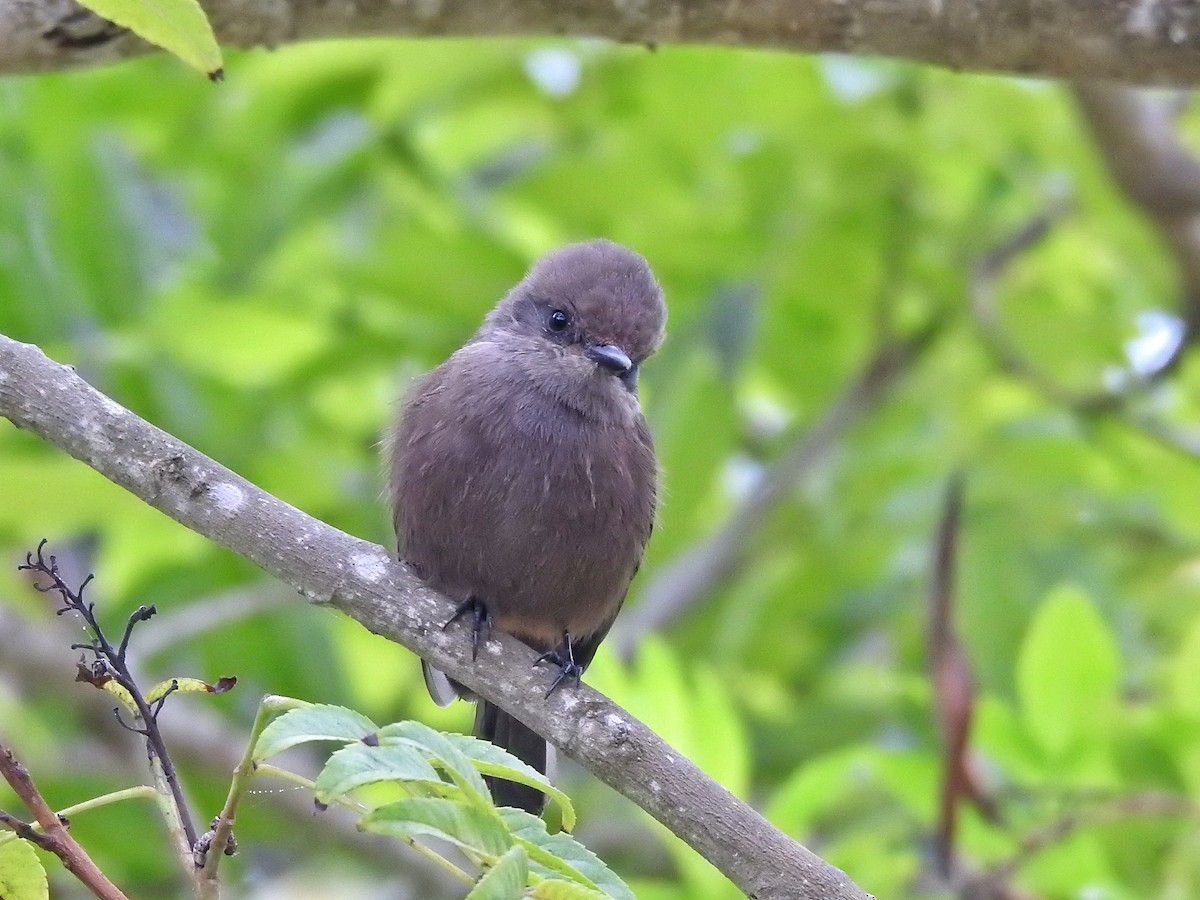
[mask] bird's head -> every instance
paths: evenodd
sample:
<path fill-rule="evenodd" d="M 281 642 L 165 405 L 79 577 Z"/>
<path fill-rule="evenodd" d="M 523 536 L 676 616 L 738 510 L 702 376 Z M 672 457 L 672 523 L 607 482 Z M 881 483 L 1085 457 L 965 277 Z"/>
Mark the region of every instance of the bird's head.
<path fill-rule="evenodd" d="M 640 364 L 656 350 L 664 336 L 666 308 L 662 293 L 644 257 L 618 244 L 602 239 L 564 246 L 542 257 L 489 314 L 479 337 L 500 342 L 514 350 L 523 369 L 572 406 L 600 402 L 618 388 L 635 397 Z"/>

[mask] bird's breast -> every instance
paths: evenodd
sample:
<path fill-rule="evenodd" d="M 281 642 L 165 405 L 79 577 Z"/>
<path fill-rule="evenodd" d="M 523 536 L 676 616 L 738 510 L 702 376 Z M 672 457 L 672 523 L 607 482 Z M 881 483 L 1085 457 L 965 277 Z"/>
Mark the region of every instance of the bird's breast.
<path fill-rule="evenodd" d="M 399 449 L 393 477 L 399 482 L 397 496 L 409 498 L 408 508 L 397 507 L 397 526 L 405 536 L 405 557 L 419 566 L 433 585 L 455 595 L 477 595 L 489 608 L 498 626 L 536 645 L 554 646 L 564 630 L 581 637 L 607 626 L 622 601 L 648 538 L 654 516 L 656 481 L 654 454 L 639 416 L 601 422 L 556 402 L 542 390 L 515 391 L 476 411 L 452 403 L 423 405 L 418 422 L 408 423 L 408 450 Z"/>

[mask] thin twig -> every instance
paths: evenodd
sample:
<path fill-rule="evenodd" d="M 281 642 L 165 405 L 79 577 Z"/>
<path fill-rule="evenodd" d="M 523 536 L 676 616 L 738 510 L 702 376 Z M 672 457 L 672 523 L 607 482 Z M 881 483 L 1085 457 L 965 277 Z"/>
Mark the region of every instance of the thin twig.
<path fill-rule="evenodd" d="M 34 816 L 41 831 L 39 836 L 30 827 L 25 834 L 15 827 L 18 833 L 58 856 L 68 870 L 97 897 L 103 900 L 126 900 L 125 895 L 109 880 L 68 832 L 63 822 L 41 795 L 29 774 L 4 742 L 0 740 L 0 774 Z M 4 823 L 12 828 L 12 817 L 5 814 Z"/>
<path fill-rule="evenodd" d="M 153 605 L 139 607 L 128 619 L 119 648 L 113 649 L 95 615 L 94 603 L 84 602 L 83 591 L 93 576 L 89 573 L 77 591 L 72 591 L 60 576 L 54 555 L 46 559 L 43 552 L 47 542 L 43 540 L 34 552 L 27 555 L 26 563 L 18 568 L 43 575 L 51 579 L 50 585 L 34 586 L 41 592 L 56 591 L 65 605 L 59 612 L 73 611 L 82 617 L 92 638 L 89 648 L 104 664 L 109 675 L 128 692 L 138 711 L 140 727 L 124 726 L 145 738 L 152 772 L 161 777 L 162 785 L 171 795 L 178 810 L 178 821 L 190 847 L 194 845 L 198 836 L 183 794 L 181 783 L 158 726 L 157 717 L 134 680 L 127 663 L 126 652 L 133 629 L 139 623 L 149 620 L 157 612 Z M 114 710 L 120 723 L 124 725 L 118 710 Z M 190 859 L 190 849 L 185 858 Z"/>
<path fill-rule="evenodd" d="M 975 879 L 976 883 L 996 885 L 1010 882 L 1021 868 L 1038 854 L 1052 846 L 1065 840 L 1080 830 L 1133 817 L 1200 817 L 1200 808 L 1190 801 L 1172 795 L 1145 793 L 1114 799 L 1100 805 L 1068 813 L 1027 835 L 1012 855 Z"/>
<path fill-rule="evenodd" d="M 63 748 L 94 772 L 115 768 L 114 777 L 141 777 L 145 756 L 131 760 L 128 743 L 106 725 L 108 719 L 97 714 L 95 704 L 83 702 L 86 696 L 72 687 L 63 651 L 72 628 L 68 623 L 40 620 L 28 621 L 0 602 L 0 676 L 14 679 L 19 696 L 40 697 L 75 705 L 75 713 L 83 718 L 87 739 Z M 177 762 L 203 773 L 209 778 L 226 780 L 239 761 L 238 749 L 245 739 L 244 731 L 237 731 L 203 705 L 191 707 L 187 717 L 167 717 L 159 724 Z M 275 813 L 287 817 L 294 824 L 298 839 L 336 845 L 373 865 L 395 867 L 396 855 L 392 840 L 359 832 L 342 817 L 312 815 L 312 804 L 298 790 L 256 792 L 257 805 L 269 805 Z M 415 897 L 447 896 L 452 886 L 440 877 L 440 867 L 407 866 L 399 876 L 405 880 L 398 893 Z M 158 800 L 163 821 L 169 823 L 173 799 L 147 786 L 143 787 Z M 158 628 L 140 635 L 134 646 L 140 656 L 147 637 L 158 635 Z"/>

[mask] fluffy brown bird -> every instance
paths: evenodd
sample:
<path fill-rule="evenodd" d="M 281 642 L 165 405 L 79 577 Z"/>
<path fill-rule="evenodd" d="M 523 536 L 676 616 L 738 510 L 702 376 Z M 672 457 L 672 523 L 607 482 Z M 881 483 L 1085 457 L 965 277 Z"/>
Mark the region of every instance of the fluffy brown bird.
<path fill-rule="evenodd" d="M 565 678 L 580 677 L 619 611 L 652 529 L 656 505 L 657 464 L 651 438 L 637 398 L 638 368 L 660 345 L 667 315 L 662 293 L 643 257 L 619 244 L 598 240 L 566 246 L 543 257 L 488 315 L 474 337 L 412 388 L 391 439 L 391 503 L 401 555 L 428 584 L 460 602 L 456 617 L 471 616 L 475 650 L 493 625 L 526 643 L 562 669 L 551 691 Z M 479 701 L 474 731 L 546 774 L 549 748 L 535 732 L 486 701 Z M 495 802 L 540 813 L 545 799 L 542 792 L 507 781 L 490 782 Z M 470 692 L 426 664 L 426 684 L 442 706 Z"/>

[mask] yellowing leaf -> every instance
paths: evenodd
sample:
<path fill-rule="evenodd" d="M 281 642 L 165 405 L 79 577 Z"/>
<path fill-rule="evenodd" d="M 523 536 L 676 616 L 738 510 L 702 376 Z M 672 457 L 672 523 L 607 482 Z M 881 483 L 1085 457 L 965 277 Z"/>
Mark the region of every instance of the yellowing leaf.
<path fill-rule="evenodd" d="M 155 685 L 146 695 L 145 699 L 151 703 L 169 693 L 187 693 L 191 692 L 220 694 L 229 691 L 236 685 L 237 679 L 233 676 L 226 676 L 221 678 L 213 685 L 200 679 L 187 677 L 167 679 Z"/>
<path fill-rule="evenodd" d="M 130 30 L 145 40 L 167 50 L 206 74 L 211 80 L 219 80 L 222 73 L 222 55 L 206 15 L 197 0 L 83 0 L 83 5 L 104 18 Z"/>

